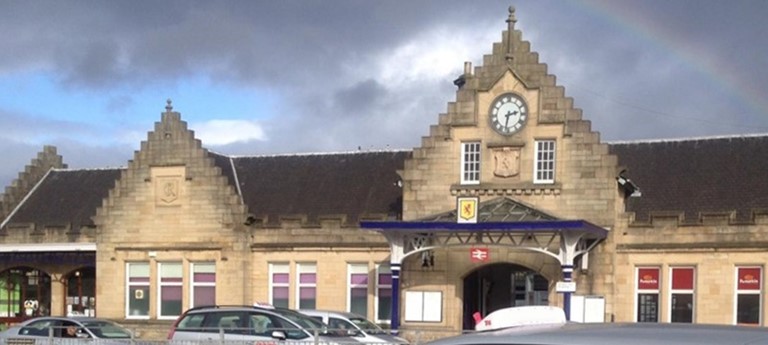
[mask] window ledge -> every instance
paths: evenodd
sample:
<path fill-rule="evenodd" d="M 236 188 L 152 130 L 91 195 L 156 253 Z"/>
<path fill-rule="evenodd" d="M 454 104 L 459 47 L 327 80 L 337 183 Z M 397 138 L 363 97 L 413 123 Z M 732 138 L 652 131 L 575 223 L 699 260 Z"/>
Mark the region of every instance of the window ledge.
<path fill-rule="evenodd" d="M 525 182 L 523 183 L 500 184 L 496 183 L 482 183 L 474 185 L 469 185 L 455 184 L 451 185 L 450 189 L 452 196 L 483 195 L 531 195 L 546 194 L 559 195 L 563 186 L 559 183 L 551 183 L 549 184 Z"/>

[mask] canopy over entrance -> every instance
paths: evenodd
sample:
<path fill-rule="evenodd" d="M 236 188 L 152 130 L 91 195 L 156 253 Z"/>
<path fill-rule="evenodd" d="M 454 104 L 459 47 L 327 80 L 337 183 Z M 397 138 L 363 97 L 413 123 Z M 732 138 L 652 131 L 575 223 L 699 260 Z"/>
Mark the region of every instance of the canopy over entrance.
<path fill-rule="evenodd" d="M 542 253 L 553 257 L 561 263 L 564 282 L 571 283 L 574 260 L 579 256 L 588 252 L 607 236 L 607 230 L 584 220 L 561 220 L 551 215 L 511 199 L 504 197 L 477 204 L 477 223 L 459 223 L 456 210 L 413 221 L 361 221 L 361 228 L 379 231 L 387 238 L 391 248 L 391 266 L 393 281 L 392 315 L 391 324 L 393 330 L 399 327 L 399 278 L 400 267 L 404 258 L 420 252 L 443 247 L 475 245 L 484 245 L 505 246 Z M 564 296 L 564 305 L 567 317 L 569 313 L 571 291 L 565 291 Z"/>

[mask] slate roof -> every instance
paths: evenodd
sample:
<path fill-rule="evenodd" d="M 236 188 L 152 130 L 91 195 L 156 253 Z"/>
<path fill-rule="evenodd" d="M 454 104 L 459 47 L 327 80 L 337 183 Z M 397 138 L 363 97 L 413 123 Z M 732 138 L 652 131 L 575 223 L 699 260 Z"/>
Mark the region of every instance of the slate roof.
<path fill-rule="evenodd" d="M 35 223 L 39 226 L 63 226 L 71 223 L 73 228 L 78 228 L 82 226 L 95 226 L 90 217 L 95 216 L 97 208 L 102 205 L 102 201 L 113 187 L 120 176 L 122 169 L 116 168 L 112 169 L 72 170 L 51 170 L 29 196 L 12 215 L 12 223 Z"/>
<path fill-rule="evenodd" d="M 626 175 L 640 188 L 643 196 L 627 198 L 626 210 L 635 213 L 637 222 L 648 222 L 652 213 L 683 212 L 685 222 L 696 223 L 701 214 L 734 212 L 738 221 L 749 222 L 754 211 L 768 210 L 768 179 L 764 176 L 768 168 L 768 135 L 615 143 L 608 143 L 611 153 L 618 156 L 619 164 L 627 169 Z M 324 216 L 345 216 L 350 225 L 371 215 L 388 215 L 388 220 L 399 220 L 402 207 L 402 189 L 395 184 L 399 179 L 396 171 L 401 170 L 411 151 L 366 152 L 238 157 L 209 153 L 212 159 L 233 186 L 237 180 L 244 201 L 252 215 L 273 224 L 279 222 L 281 216 L 307 216 L 311 223 Z M 92 217 L 120 176 L 121 168 L 81 170 L 52 170 L 12 215 L 7 223 L 35 223 L 39 226 L 93 226 Z M 493 217 L 515 214 L 512 208 Z M 455 214 L 448 213 L 432 217 L 455 218 Z M 511 203 L 499 202 L 503 206 Z"/>
<path fill-rule="evenodd" d="M 701 213 L 714 212 L 736 212 L 736 220 L 741 222 L 751 220 L 753 210 L 768 209 L 768 179 L 765 174 L 768 169 L 768 135 L 704 138 L 697 139 L 620 143 L 609 143 L 610 152 L 618 156 L 619 164 L 627 168 L 626 176 L 640 188 L 642 196 L 638 198 L 627 198 L 626 211 L 636 212 L 636 221 L 646 222 L 653 211 L 684 212 L 684 222 L 693 223 L 697 222 Z"/>
<path fill-rule="evenodd" d="M 307 215 L 310 222 L 316 221 L 318 216 L 329 215 L 346 215 L 348 223 L 354 223 L 368 215 L 387 215 L 389 219 L 399 219 L 402 208 L 402 188 L 396 185 L 400 178 L 395 171 L 403 169 L 405 159 L 411 155 L 411 151 L 381 151 L 379 152 L 366 152 L 244 157 L 232 158 L 244 201 L 248 206 L 250 212 L 258 218 L 266 218 L 268 223 L 277 223 L 281 215 Z"/>

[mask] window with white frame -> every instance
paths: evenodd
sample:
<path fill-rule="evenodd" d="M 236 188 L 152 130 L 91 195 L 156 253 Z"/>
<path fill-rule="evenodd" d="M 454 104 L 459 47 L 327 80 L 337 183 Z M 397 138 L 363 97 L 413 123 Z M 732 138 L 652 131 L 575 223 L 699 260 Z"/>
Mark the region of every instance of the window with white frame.
<path fill-rule="evenodd" d="M 762 295 L 761 290 L 762 284 L 762 267 L 753 266 L 751 267 L 736 267 L 736 276 L 737 282 L 736 286 L 735 321 L 736 324 L 750 325 L 761 325 Z"/>
<path fill-rule="evenodd" d="M 317 267 L 316 263 L 300 263 L 296 265 L 299 277 L 298 290 L 297 292 L 298 296 L 298 309 L 316 309 L 316 287 Z"/>
<path fill-rule="evenodd" d="M 210 305 L 216 305 L 216 268 L 214 262 L 202 262 L 198 263 L 190 263 L 190 270 L 192 273 L 191 286 L 190 307 Z"/>
<path fill-rule="evenodd" d="M 635 270 L 637 275 L 636 282 L 636 322 L 659 322 L 659 309 L 660 267 L 639 267 Z"/>
<path fill-rule="evenodd" d="M 556 142 L 553 140 L 536 140 L 535 145 L 534 180 L 534 183 L 554 183 L 555 175 L 555 162 Z"/>
<path fill-rule="evenodd" d="M 126 279 L 127 283 L 126 296 L 126 318 L 149 318 L 150 282 L 150 266 L 148 262 L 132 262 L 126 264 Z"/>
<path fill-rule="evenodd" d="M 369 278 L 368 263 L 363 263 L 359 264 L 348 264 L 348 311 L 364 316 L 368 316 L 368 282 Z"/>
<path fill-rule="evenodd" d="M 461 184 L 480 184 L 480 142 L 465 142 L 461 144 Z"/>
<path fill-rule="evenodd" d="M 180 315 L 182 311 L 183 279 L 183 271 L 181 262 L 161 263 L 158 263 L 159 280 L 158 291 L 158 312 L 159 310 L 158 318 L 174 318 Z"/>
<path fill-rule="evenodd" d="M 389 264 L 381 264 L 377 266 L 376 309 L 376 321 L 380 323 L 388 323 L 391 321 L 392 303 L 392 273 Z"/>
<path fill-rule="evenodd" d="M 670 298 L 670 322 L 685 323 L 693 323 L 693 319 L 695 303 L 695 269 L 692 267 L 672 267 L 670 270 L 671 281 Z"/>
<path fill-rule="evenodd" d="M 270 299 L 270 304 L 276 307 L 289 308 L 290 269 L 289 263 L 269 263 L 269 269 L 270 279 L 269 283 Z"/>

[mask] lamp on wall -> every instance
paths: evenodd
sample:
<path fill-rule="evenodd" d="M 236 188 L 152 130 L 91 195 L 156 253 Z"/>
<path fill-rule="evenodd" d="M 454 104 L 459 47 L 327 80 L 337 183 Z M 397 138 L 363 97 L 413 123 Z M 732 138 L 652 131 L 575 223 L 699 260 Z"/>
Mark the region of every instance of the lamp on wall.
<path fill-rule="evenodd" d="M 424 268 L 429 268 L 434 267 L 434 253 L 431 249 L 426 251 L 422 252 L 421 257 L 422 262 L 421 267 Z"/>
<path fill-rule="evenodd" d="M 640 190 L 638 186 L 633 183 L 630 179 L 625 177 L 626 170 L 622 170 L 616 178 L 617 181 L 620 187 L 623 189 L 625 197 L 639 197 L 642 195 Z"/>

